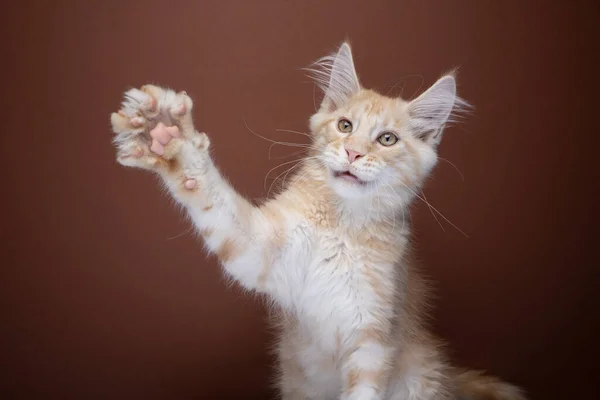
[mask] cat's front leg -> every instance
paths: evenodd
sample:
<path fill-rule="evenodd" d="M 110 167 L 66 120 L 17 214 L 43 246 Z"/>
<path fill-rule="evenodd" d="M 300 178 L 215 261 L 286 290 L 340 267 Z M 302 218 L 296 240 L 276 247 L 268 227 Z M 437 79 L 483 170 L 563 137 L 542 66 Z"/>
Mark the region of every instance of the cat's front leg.
<path fill-rule="evenodd" d="M 382 400 L 384 395 L 391 371 L 393 354 L 395 354 L 389 328 L 382 324 L 361 328 L 343 364 L 342 370 L 343 376 L 343 390 L 340 400 Z"/>
<path fill-rule="evenodd" d="M 209 154 L 209 140 L 206 135 L 195 130 L 191 117 L 192 101 L 184 92 L 179 93 L 148 84 L 140 89 L 133 89 L 127 92 L 120 111 L 111 115 L 111 122 L 116 136 L 114 140 L 117 148 L 117 159 L 122 165 L 150 170 L 158 174 L 175 200 L 186 208 L 198 231 L 202 235 L 209 250 L 217 255 L 227 274 L 247 288 L 268 292 L 268 288 L 276 286 L 271 281 L 271 261 L 277 249 L 273 239 L 276 228 L 268 217 L 236 192 L 217 170 Z"/>

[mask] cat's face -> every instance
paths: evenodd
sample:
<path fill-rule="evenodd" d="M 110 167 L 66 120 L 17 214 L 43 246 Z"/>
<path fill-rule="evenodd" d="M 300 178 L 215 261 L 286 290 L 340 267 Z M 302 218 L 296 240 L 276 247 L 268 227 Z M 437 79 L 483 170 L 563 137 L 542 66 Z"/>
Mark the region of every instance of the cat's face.
<path fill-rule="evenodd" d="M 327 181 L 334 191 L 343 197 L 355 198 L 373 193 L 393 192 L 405 189 L 415 190 L 436 163 L 437 157 L 434 145 L 413 135 L 410 128 L 409 104 L 398 98 L 389 98 L 368 90 L 361 89 L 342 106 L 333 110 L 323 109 L 312 117 L 311 123 L 317 155 L 325 167 L 324 173 Z"/>
<path fill-rule="evenodd" d="M 442 137 L 443 129 L 457 106 L 467 105 L 456 97 L 456 86 L 453 74 L 444 76 L 416 99 L 408 102 L 400 98 L 390 98 L 361 87 L 357 77 L 349 45 L 344 43 L 336 54 L 321 59 L 317 64 L 318 68 L 311 70 L 317 82 L 325 94 L 320 110 L 312 117 L 310 122 L 316 156 L 322 162 L 324 178 L 337 194 L 345 198 L 355 198 L 376 194 L 415 191 L 437 162 L 437 147 Z"/>

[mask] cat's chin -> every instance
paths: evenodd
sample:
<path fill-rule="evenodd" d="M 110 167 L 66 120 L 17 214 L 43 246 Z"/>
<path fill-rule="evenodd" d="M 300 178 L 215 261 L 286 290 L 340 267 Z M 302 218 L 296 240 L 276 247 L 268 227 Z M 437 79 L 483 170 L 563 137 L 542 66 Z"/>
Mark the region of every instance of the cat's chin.
<path fill-rule="evenodd" d="M 352 199 L 358 199 L 363 198 L 369 194 L 372 188 L 367 181 L 362 180 L 352 173 L 345 171 L 331 171 L 329 177 L 329 185 L 333 191 L 343 198 Z"/>

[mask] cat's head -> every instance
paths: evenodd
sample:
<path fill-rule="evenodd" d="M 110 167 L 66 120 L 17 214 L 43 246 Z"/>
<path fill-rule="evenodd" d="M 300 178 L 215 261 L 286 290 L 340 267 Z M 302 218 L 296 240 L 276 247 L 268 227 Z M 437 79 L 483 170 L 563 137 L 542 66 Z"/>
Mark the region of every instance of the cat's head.
<path fill-rule="evenodd" d="M 445 75 L 417 98 L 411 101 L 388 97 L 361 87 L 355 69 L 350 46 L 345 42 L 335 54 L 319 60 L 311 71 L 316 81 L 324 92 L 324 98 L 317 113 L 312 116 L 310 122 L 316 157 L 323 162 L 325 178 L 332 189 L 340 196 L 346 198 L 359 198 L 382 192 L 413 190 L 418 188 L 437 162 L 437 147 L 441 140 L 444 127 L 458 110 L 466 104 L 456 96 L 456 85 L 454 74 Z"/>

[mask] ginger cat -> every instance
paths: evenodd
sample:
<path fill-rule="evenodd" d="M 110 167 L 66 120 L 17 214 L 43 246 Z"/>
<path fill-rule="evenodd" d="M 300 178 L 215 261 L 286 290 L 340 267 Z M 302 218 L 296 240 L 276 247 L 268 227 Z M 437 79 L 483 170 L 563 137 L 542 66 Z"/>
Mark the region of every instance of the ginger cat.
<path fill-rule="evenodd" d="M 216 254 L 228 276 L 247 289 L 264 294 L 274 305 L 273 320 L 280 332 L 277 346 L 279 361 L 278 386 L 282 399 L 405 400 L 477 399 L 524 400 L 521 389 L 474 371 L 460 371 L 447 364 L 439 341 L 428 332 L 426 324 L 426 285 L 410 261 L 408 207 L 437 161 L 437 149 L 445 125 L 465 103 L 457 97 L 454 74 L 446 75 L 413 101 L 387 97 L 362 87 L 357 77 L 349 44 L 344 43 L 335 54 L 321 59 L 311 71 L 325 94 L 319 110 L 310 119 L 312 142 L 309 153 L 295 176 L 281 193 L 257 207 L 239 195 L 221 175 L 209 155 L 210 138 L 195 129 L 192 119 L 192 101 L 186 94 L 149 85 L 126 92 L 122 109 L 111 117 L 120 164 L 156 172 L 174 199 L 186 209 L 209 252 Z"/>

